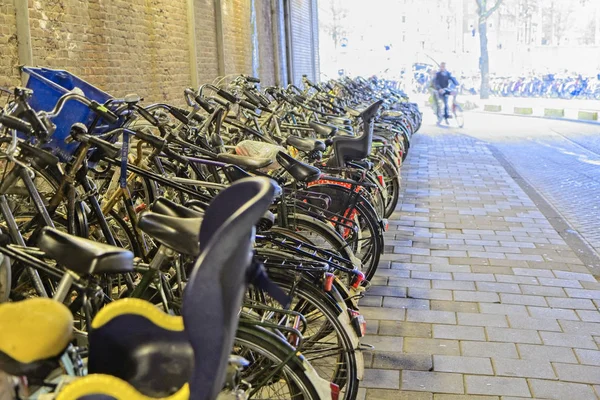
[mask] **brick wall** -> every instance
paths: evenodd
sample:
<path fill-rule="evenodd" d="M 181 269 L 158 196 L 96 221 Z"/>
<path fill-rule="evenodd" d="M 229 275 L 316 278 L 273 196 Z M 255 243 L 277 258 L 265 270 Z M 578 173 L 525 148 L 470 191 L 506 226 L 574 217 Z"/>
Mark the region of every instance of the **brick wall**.
<path fill-rule="evenodd" d="M 216 27 L 214 0 L 195 0 L 196 45 L 199 82 L 200 84 L 210 82 L 219 75 L 218 70 L 217 48 Z"/>
<path fill-rule="evenodd" d="M 34 0 L 30 5 L 30 24 L 34 62 L 47 67 L 66 69 L 95 85 L 116 96 L 121 96 L 134 91 L 149 101 L 173 101 L 182 99 L 182 89 L 190 84 L 187 32 L 186 2 L 182 1 L 162 0 L 113 0 L 109 2 L 98 0 Z"/>
<path fill-rule="evenodd" d="M 252 40 L 251 11 L 251 0 L 222 0 L 222 11 L 223 25 L 225 68 L 225 74 L 252 74 Z"/>
<path fill-rule="evenodd" d="M 16 26 L 14 5 L 13 0 L 0 0 L 0 86 L 11 86 L 19 83 L 17 66 L 18 60 Z"/>
<path fill-rule="evenodd" d="M 188 39 L 187 0 L 29 0 L 30 28 L 34 65 L 68 70 L 115 96 L 121 96 L 134 91 L 150 102 L 161 101 L 182 102 L 182 89 L 191 85 L 189 44 Z M 258 75 L 266 86 L 275 83 L 276 69 L 272 24 L 271 5 L 273 0 L 221 0 L 225 74 L 253 74 L 253 34 L 259 43 L 254 54 Z M 194 0 L 198 72 L 200 83 L 211 81 L 219 74 L 218 67 L 215 7 L 215 0 Z M 18 59 L 14 0 L 0 0 L 0 86 L 18 85 Z M 306 72 L 311 76 L 314 69 L 314 19 L 310 5 L 314 0 L 284 0 L 300 5 L 292 15 L 296 29 L 294 62 L 298 64 L 294 70 L 296 79 Z M 253 3 L 256 23 L 251 23 Z"/>

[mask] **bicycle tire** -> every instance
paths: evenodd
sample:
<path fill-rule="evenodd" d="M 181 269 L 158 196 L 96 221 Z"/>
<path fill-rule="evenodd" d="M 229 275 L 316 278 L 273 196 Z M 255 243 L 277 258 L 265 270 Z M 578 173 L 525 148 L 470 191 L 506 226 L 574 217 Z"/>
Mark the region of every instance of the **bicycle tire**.
<path fill-rule="evenodd" d="M 318 372 L 321 377 L 338 385 L 343 393 L 343 399 L 350 400 L 355 399 L 359 385 L 359 375 L 355 343 L 358 344 L 358 337 L 353 332 L 351 326 L 345 327 L 337 316 L 346 311 L 345 306 L 335 299 L 341 296 L 326 292 L 320 289 L 306 277 L 297 282 L 294 277 L 283 270 L 271 270 L 269 272 L 270 279 L 289 293 L 293 287 L 294 298 L 296 302 L 292 301 L 290 309 L 301 313 L 314 324 L 309 328 L 315 330 L 321 335 L 314 334 L 310 336 L 304 333 L 305 337 L 303 344 L 299 349 Z M 326 362 L 327 358 L 319 355 L 319 351 L 325 351 L 319 345 L 317 339 L 322 340 L 328 338 L 327 343 L 331 342 L 333 333 L 340 346 L 334 367 L 329 366 Z M 323 324 L 329 324 L 316 329 L 314 323 L 318 312 L 324 317 Z M 310 350 L 312 346 L 316 346 L 316 350 Z M 349 336 L 354 334 L 354 340 Z M 332 291 L 337 290 L 333 286 Z"/>
<path fill-rule="evenodd" d="M 400 186 L 400 178 L 396 168 L 395 167 L 388 157 L 381 157 L 383 162 L 379 170 L 384 178 L 385 185 L 385 189 L 387 192 L 387 200 L 384 212 L 384 217 L 389 218 L 395 210 L 399 200 Z"/>
<path fill-rule="evenodd" d="M 355 260 L 356 256 L 355 255 L 346 242 L 329 224 L 317 218 L 300 213 L 295 215 L 288 215 L 288 221 L 290 225 L 289 229 L 293 231 L 298 231 L 300 235 L 306 238 L 308 242 L 314 245 L 322 245 L 322 242 L 315 242 L 315 240 L 302 234 L 302 228 L 314 233 L 331 246 L 323 249 L 332 251 L 349 260 Z"/>
<path fill-rule="evenodd" d="M 387 202 L 387 191 L 384 195 L 383 191 L 384 189 L 379 182 L 374 172 L 375 171 L 366 171 L 365 178 L 368 181 L 372 184 L 377 186 L 373 193 L 365 190 L 366 195 L 364 197 L 369 196 L 370 203 L 376 211 L 378 217 L 385 218 L 385 209 Z"/>
<path fill-rule="evenodd" d="M 281 381 L 283 376 L 291 378 L 292 384 L 289 388 L 292 396 L 285 398 L 294 398 L 310 400 L 320 400 L 319 392 L 313 383 L 305 373 L 302 363 L 298 356 L 289 357 L 290 352 L 296 352 L 290 345 L 266 330 L 240 321 L 234 342 L 234 353 L 242 355 L 245 358 L 250 358 L 251 365 L 241 372 L 241 377 L 252 385 L 253 381 L 250 375 L 253 364 L 259 364 L 254 357 L 250 357 L 241 349 L 251 350 L 261 356 L 271 360 L 278 365 L 283 364 L 283 360 L 288 360 L 282 368 L 285 375 L 279 374 L 277 383 Z M 251 399 L 270 399 L 275 397 L 270 393 L 269 397 L 260 397 L 252 396 Z M 257 388 L 256 382 L 252 387 L 253 390 Z M 263 365 L 262 370 L 268 370 Z"/>
<path fill-rule="evenodd" d="M 383 251 L 383 241 L 382 228 L 373 209 L 363 202 L 359 202 L 356 206 L 359 213 L 359 225 L 365 227 L 364 230 L 368 231 L 370 235 L 374 235 L 373 239 L 371 243 L 373 247 L 370 251 L 366 252 L 362 258 L 358 253 L 357 256 L 362 260 L 362 270 L 367 280 L 371 280 L 374 276 L 377 270 L 380 258 Z"/>
<path fill-rule="evenodd" d="M 356 205 L 356 217 L 360 230 L 361 235 L 368 235 L 370 248 L 363 252 L 359 252 L 363 245 L 354 240 L 349 243 L 354 253 L 361 261 L 361 269 L 368 281 L 374 276 L 383 250 L 383 239 L 382 226 L 376 212 L 364 196 L 360 195 Z M 342 209 L 348 198 L 353 196 L 350 189 L 337 185 L 329 184 L 318 185 L 310 186 L 309 190 L 326 194 L 331 198 L 332 202 L 330 206 L 330 210 L 341 215 L 347 210 Z M 359 237 L 356 240 L 361 241 L 366 240 Z"/>

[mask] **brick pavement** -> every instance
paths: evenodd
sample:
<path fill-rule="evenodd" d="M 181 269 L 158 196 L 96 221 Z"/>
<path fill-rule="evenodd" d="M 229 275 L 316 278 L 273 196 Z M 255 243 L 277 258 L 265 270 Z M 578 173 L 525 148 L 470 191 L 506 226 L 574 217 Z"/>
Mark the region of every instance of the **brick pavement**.
<path fill-rule="evenodd" d="M 393 253 L 384 255 L 371 289 L 361 303 L 361 310 L 368 321 L 368 335 L 361 341 L 376 346 L 365 358 L 366 369 L 360 399 L 460 400 L 533 398 L 542 399 L 597 399 L 600 394 L 600 284 L 496 159 L 484 142 L 456 134 L 441 133 L 415 135 L 411 152 L 403 169 L 403 195 L 385 236 Z"/>
<path fill-rule="evenodd" d="M 498 142 L 497 146 L 511 163 L 520 171 L 522 176 L 542 192 L 551 203 L 555 205 L 569 222 L 596 250 L 600 251 L 600 218 L 598 210 L 598 204 L 600 200 L 600 192 L 599 155 L 576 144 L 556 134 L 550 132 L 544 137 L 538 137 L 534 140 L 524 140 L 517 145 Z"/>

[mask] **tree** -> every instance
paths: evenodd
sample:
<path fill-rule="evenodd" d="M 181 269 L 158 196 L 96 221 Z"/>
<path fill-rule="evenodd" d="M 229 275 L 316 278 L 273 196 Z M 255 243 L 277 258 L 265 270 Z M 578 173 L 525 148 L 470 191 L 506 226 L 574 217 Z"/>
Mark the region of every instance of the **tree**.
<path fill-rule="evenodd" d="M 481 75 L 480 99 L 485 99 L 489 98 L 490 91 L 489 78 L 489 56 L 488 49 L 487 26 L 488 26 L 487 21 L 492 14 L 499 8 L 503 0 L 475 0 L 477 4 L 479 23 L 479 28 L 478 26 L 480 41 L 480 58 L 479 63 Z"/>
<path fill-rule="evenodd" d="M 329 15 L 329 19 L 325 22 L 323 24 L 324 31 L 330 36 L 334 44 L 334 48 L 338 49 L 342 43 L 342 40 L 347 36 L 346 19 L 348 15 L 348 11 L 344 6 L 343 0 L 329 0 L 327 6 L 324 11 Z"/>

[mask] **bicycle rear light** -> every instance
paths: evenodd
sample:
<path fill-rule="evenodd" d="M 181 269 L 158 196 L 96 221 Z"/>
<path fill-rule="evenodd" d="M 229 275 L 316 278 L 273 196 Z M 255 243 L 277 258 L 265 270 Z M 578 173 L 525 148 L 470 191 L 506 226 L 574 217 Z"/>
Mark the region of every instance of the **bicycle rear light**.
<path fill-rule="evenodd" d="M 365 276 L 363 272 L 356 270 L 355 269 L 354 274 L 355 274 L 352 280 L 351 285 L 353 288 L 357 289 L 365 279 Z"/>
<path fill-rule="evenodd" d="M 348 310 L 348 311 L 350 315 L 351 323 L 356 333 L 359 337 L 363 337 L 366 333 L 366 320 L 365 320 L 363 315 L 359 314 L 361 313 L 355 310 L 349 309 Z"/>
<path fill-rule="evenodd" d="M 328 292 L 332 290 L 333 283 L 335 279 L 335 275 L 333 273 L 327 272 L 324 275 L 324 289 L 327 293 Z"/>
<path fill-rule="evenodd" d="M 331 392 L 331 396 L 332 400 L 339 400 L 340 390 L 339 386 L 336 384 L 332 382 L 333 383 L 330 383 Z"/>

